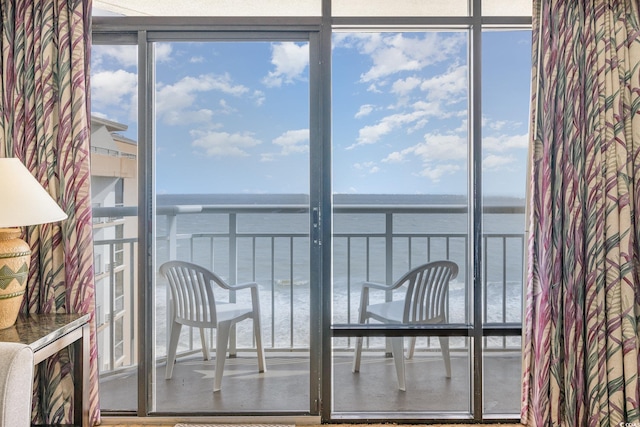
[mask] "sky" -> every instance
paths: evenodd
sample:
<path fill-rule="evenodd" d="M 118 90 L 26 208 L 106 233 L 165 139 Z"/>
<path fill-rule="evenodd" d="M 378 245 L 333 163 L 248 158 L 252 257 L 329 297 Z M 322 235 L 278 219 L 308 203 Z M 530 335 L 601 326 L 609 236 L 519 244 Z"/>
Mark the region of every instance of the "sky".
<path fill-rule="evenodd" d="M 309 193 L 309 47 L 307 42 L 174 42 L 155 44 L 156 193 L 161 194 L 198 193 Z M 467 194 L 469 131 L 468 40 L 465 32 L 431 32 L 395 33 L 334 33 L 332 55 L 332 168 L 334 193 L 417 194 Z M 484 194 L 523 197 L 528 137 L 530 86 L 530 31 L 502 31 L 483 34 L 482 100 L 483 146 L 482 154 Z M 92 55 L 92 114 L 127 125 L 126 137 L 137 140 L 137 54 L 135 46 L 94 45 Z"/>

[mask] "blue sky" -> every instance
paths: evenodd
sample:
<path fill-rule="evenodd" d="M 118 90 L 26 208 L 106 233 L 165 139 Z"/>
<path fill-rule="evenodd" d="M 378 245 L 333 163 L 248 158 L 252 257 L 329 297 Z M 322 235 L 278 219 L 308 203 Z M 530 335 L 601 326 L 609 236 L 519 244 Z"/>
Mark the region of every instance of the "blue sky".
<path fill-rule="evenodd" d="M 234 42 L 178 43 L 156 44 L 156 189 L 158 193 L 309 193 L 309 60 L 307 43 Z M 468 100 L 467 38 L 464 32 L 415 32 L 407 33 L 334 33 L 332 65 L 333 139 L 333 189 L 337 193 L 467 194 Z M 530 31 L 502 32 L 486 32 L 483 39 L 483 182 L 486 194 L 523 196 L 530 92 Z M 92 69 L 92 114 L 129 125 L 128 138 L 137 139 L 137 55 L 135 46 L 94 46 Z"/>

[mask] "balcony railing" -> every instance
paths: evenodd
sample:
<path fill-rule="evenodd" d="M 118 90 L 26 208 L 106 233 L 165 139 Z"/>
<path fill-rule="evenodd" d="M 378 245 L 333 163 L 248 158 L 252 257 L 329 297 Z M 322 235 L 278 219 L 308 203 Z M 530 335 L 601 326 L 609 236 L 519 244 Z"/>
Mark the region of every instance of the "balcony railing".
<path fill-rule="evenodd" d="M 308 350 L 309 322 L 309 205 L 186 205 L 162 206 L 157 209 L 157 266 L 169 259 L 180 259 L 194 262 L 214 270 L 230 282 L 257 281 L 260 285 L 265 347 L 273 351 Z M 399 205 L 335 205 L 334 209 L 333 256 L 334 323 L 356 323 L 361 281 L 366 280 L 390 282 L 412 266 L 434 259 L 453 259 L 460 267 L 460 272 L 449 293 L 449 322 L 470 324 L 469 242 L 466 230 L 467 206 Z M 483 253 L 483 322 L 494 325 L 519 324 L 521 320 L 524 234 L 516 231 L 523 222 L 523 206 L 489 206 L 484 208 L 483 223 L 488 224 L 482 237 Z M 98 285 L 97 293 L 103 292 L 103 344 L 110 348 L 99 348 L 104 373 L 117 368 L 116 347 L 135 353 L 134 326 L 137 317 L 134 303 L 137 287 L 136 238 L 95 240 L 96 251 L 110 254 L 108 259 L 115 259 L 116 245 L 121 245 L 129 256 L 122 258 L 124 296 L 114 291 L 115 276 L 110 271 L 109 280 Z M 156 276 L 156 356 L 164 356 L 168 293 L 162 277 Z M 94 208 L 94 217 L 136 217 L 136 207 Z M 519 340 L 512 341 L 507 337 L 485 339 L 485 347 L 502 349 L 519 346 Z M 199 335 L 189 331 L 188 337 L 183 337 L 179 352 L 199 351 Z M 236 336 L 237 349 L 252 348 L 251 335 L 239 326 Z M 348 349 L 353 340 L 336 338 L 334 345 Z M 119 358 L 135 365 L 136 358 L 131 354 Z M 232 300 L 241 297 L 234 295 L 215 296 Z M 128 336 L 129 343 L 125 346 L 117 339 Z M 132 312 L 127 316 L 118 316 L 119 310 Z M 118 319 L 126 319 L 129 324 L 117 324 Z M 464 347 L 468 341 L 460 338 L 459 344 Z M 427 350 L 431 343 L 427 339 L 423 345 Z"/>

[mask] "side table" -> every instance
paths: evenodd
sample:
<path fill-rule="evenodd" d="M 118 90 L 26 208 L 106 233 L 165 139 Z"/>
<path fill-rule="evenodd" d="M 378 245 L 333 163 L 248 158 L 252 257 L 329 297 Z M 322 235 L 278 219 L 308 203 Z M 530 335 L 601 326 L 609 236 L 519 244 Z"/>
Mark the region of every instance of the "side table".
<path fill-rule="evenodd" d="M 31 347 L 34 353 L 34 364 L 36 365 L 50 357 L 71 344 L 74 356 L 75 354 L 73 368 L 74 389 L 73 426 L 89 427 L 89 355 L 90 341 L 89 314 L 29 314 L 19 316 L 14 326 L 0 330 L 0 342 L 13 342 L 25 344 Z"/>

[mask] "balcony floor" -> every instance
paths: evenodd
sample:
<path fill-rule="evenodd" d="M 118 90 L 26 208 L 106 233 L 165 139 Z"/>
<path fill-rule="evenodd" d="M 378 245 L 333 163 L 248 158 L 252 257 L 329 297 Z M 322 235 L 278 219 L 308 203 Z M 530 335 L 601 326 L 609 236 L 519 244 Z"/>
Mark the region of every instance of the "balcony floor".
<path fill-rule="evenodd" d="M 161 414 L 181 413 L 214 414 L 252 414 L 276 412 L 309 413 L 309 360 L 305 353 L 267 353 L 267 373 L 258 374 L 256 359 L 249 354 L 227 359 L 221 392 L 212 393 L 215 360 L 203 361 L 200 354 L 179 358 L 171 380 L 164 380 L 164 364 L 158 366 L 156 373 L 156 406 Z M 470 384 L 469 375 L 469 360 L 465 354 L 452 356 L 452 379 L 445 378 L 442 358 L 438 352 L 414 357 L 406 362 L 407 392 L 398 391 L 392 358 L 385 358 L 381 352 L 364 355 L 360 374 L 351 373 L 351 354 L 338 352 L 334 359 L 334 412 L 352 414 L 358 412 L 367 413 L 368 418 L 376 418 L 375 413 L 420 413 L 416 418 L 441 418 L 445 416 L 463 416 L 469 409 Z M 489 414 L 508 414 L 514 417 L 520 412 L 520 354 L 516 351 L 489 353 L 484 357 L 485 411 Z M 102 378 L 100 385 L 101 407 L 104 411 L 134 410 L 137 403 L 135 371 L 129 374 L 123 374 Z"/>

